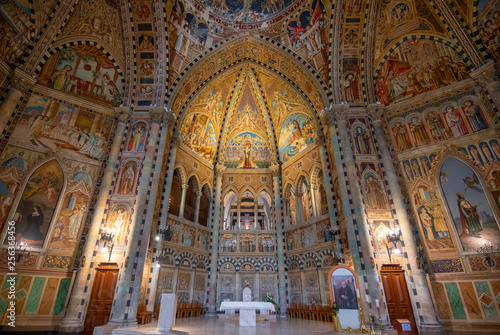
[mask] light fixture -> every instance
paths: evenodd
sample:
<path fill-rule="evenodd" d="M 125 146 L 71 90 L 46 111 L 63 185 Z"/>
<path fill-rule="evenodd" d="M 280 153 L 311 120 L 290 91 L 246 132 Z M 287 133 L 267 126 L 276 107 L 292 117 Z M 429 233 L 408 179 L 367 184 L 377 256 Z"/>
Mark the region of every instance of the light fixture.
<path fill-rule="evenodd" d="M 112 261 L 111 260 L 111 257 L 114 245 L 113 241 L 115 236 L 115 231 L 113 230 L 106 230 L 101 236 L 100 241 L 103 243 L 102 252 L 106 252 L 106 250 L 109 250 L 109 255 L 108 262 Z"/>
<path fill-rule="evenodd" d="M 398 229 L 391 229 L 389 233 L 386 236 L 386 247 L 389 259 L 389 262 L 392 263 L 392 252 L 394 251 L 395 254 L 400 254 L 401 250 L 397 248 L 396 247 L 396 243 L 401 242 L 401 231 Z M 390 247 L 389 244 L 393 244 Z"/>
<path fill-rule="evenodd" d="M 497 253 L 500 252 L 500 249 L 497 247 L 493 247 L 491 242 L 487 243 L 487 242 L 483 240 L 482 242 L 479 242 L 479 248 L 475 251 L 479 254 L 484 254 L 484 257 L 483 264 L 487 267 L 491 269 L 495 267 L 497 265 L 496 264 L 495 260 L 491 257 L 493 253 Z"/>

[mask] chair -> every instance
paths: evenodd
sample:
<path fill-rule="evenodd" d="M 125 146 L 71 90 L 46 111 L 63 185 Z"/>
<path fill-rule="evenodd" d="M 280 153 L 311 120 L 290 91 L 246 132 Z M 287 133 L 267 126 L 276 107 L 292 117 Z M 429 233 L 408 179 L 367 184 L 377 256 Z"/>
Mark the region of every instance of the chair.
<path fill-rule="evenodd" d="M 147 306 L 144 304 L 139 304 L 138 307 L 137 316 L 136 316 L 138 324 L 143 324 L 150 323 L 152 320 L 152 316 L 153 312 L 149 311 L 147 311 Z"/>
<path fill-rule="evenodd" d="M 160 304 L 156 304 L 155 307 L 154 314 L 155 320 L 158 320 L 159 318 L 159 314 L 161 305 Z"/>
<path fill-rule="evenodd" d="M 295 304 L 291 304 L 290 306 L 291 307 L 287 309 L 287 317 L 288 317 L 292 318 L 293 310 L 294 310 L 296 305 Z"/>
<path fill-rule="evenodd" d="M 298 305 L 297 316 L 299 318 L 304 319 L 305 315 L 306 307 L 307 309 L 306 305 L 300 304 Z"/>

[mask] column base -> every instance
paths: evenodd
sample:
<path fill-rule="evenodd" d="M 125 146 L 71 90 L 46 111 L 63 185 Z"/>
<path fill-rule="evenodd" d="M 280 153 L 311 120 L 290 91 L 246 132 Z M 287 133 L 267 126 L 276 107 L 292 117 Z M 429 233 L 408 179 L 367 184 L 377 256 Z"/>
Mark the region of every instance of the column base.
<path fill-rule="evenodd" d="M 439 335 L 443 335 L 447 334 L 447 333 L 440 324 L 432 324 L 430 325 L 421 325 L 418 328 L 420 334 Z"/>
<path fill-rule="evenodd" d="M 75 318 L 73 319 L 65 319 L 61 320 L 61 321 L 57 327 L 58 332 L 66 333 L 83 332 L 84 328 L 84 326 L 80 319 Z"/>
<path fill-rule="evenodd" d="M 107 325 L 115 325 L 118 327 L 126 327 L 133 326 L 138 324 L 136 319 L 135 318 L 132 320 L 127 320 L 123 319 L 119 320 L 112 320 L 108 321 Z"/>

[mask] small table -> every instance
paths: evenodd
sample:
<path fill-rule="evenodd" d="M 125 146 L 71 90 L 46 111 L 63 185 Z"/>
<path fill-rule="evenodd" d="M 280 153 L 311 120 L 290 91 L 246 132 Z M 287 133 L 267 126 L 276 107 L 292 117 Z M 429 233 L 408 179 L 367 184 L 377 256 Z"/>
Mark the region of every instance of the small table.
<path fill-rule="evenodd" d="M 221 311 L 225 311 L 230 313 L 234 313 L 235 309 L 240 311 L 239 318 L 239 326 L 242 327 L 247 326 L 256 327 L 256 310 L 259 310 L 261 314 L 265 315 L 270 313 L 268 311 L 275 311 L 275 308 L 273 304 L 269 302 L 253 302 L 233 301 L 228 302 L 222 302 L 220 308 Z"/>

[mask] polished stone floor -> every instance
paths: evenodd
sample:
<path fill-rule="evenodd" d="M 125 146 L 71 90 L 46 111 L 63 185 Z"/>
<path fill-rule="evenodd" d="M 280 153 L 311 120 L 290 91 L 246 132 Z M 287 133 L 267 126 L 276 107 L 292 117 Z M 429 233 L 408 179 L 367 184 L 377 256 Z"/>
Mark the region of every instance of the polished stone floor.
<path fill-rule="evenodd" d="M 200 317 L 194 318 L 178 319 L 172 333 L 176 335 L 274 335 L 304 335 L 308 334 L 319 335 L 325 334 L 334 335 L 340 335 L 349 333 L 334 332 L 332 323 L 323 322 L 299 319 L 279 319 L 274 322 L 259 324 L 255 327 L 239 327 L 237 322 L 223 320 L 213 317 Z M 156 327 L 156 322 L 146 325 L 117 329 L 113 330 L 112 335 L 122 335 L 132 334 L 151 335 L 159 334 Z"/>

